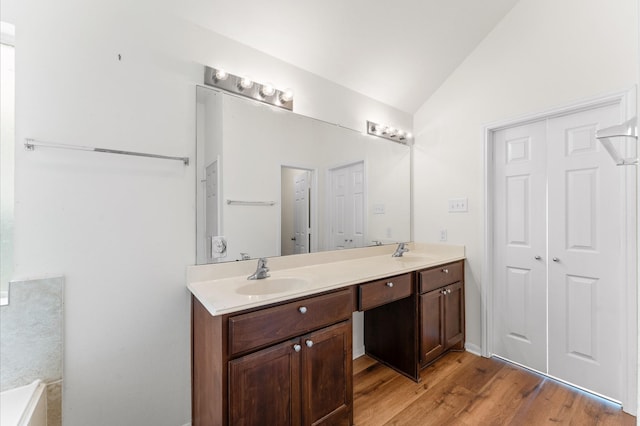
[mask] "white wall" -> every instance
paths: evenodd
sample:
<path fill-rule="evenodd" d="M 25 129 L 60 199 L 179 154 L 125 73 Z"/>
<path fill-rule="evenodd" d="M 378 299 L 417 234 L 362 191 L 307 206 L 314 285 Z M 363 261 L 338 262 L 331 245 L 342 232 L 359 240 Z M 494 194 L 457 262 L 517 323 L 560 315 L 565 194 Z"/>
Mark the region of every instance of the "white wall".
<path fill-rule="evenodd" d="M 414 197 L 415 239 L 423 242 L 437 241 L 440 229 L 448 229 L 448 243 L 465 244 L 468 258 L 466 279 L 467 341 L 478 350 L 481 343 L 481 279 L 484 256 L 483 225 L 483 126 L 492 122 L 544 110 L 601 95 L 632 88 L 638 81 L 638 17 L 636 0 L 605 1 L 601 0 L 521 0 L 514 8 L 414 116 L 414 129 L 417 136 L 415 151 Z M 469 213 L 447 213 L 447 198 L 469 197 Z"/>
<path fill-rule="evenodd" d="M 190 421 L 189 296 L 185 286 L 185 266 L 195 263 L 195 167 L 175 162 L 74 151 L 17 149 L 15 278 L 56 272 L 65 275 L 64 421 L 66 425 L 181 425 Z M 362 129 L 366 118 L 411 128 L 410 116 L 193 25 L 167 12 L 168 2 L 106 0 L 86 2 L 78 0 L 22 0 L 16 3 L 17 92 L 16 107 L 18 145 L 28 138 L 171 155 L 195 156 L 196 114 L 195 85 L 203 80 L 202 64 L 223 65 L 232 73 L 250 72 L 257 80 L 290 86 L 296 90 L 296 112 Z"/>

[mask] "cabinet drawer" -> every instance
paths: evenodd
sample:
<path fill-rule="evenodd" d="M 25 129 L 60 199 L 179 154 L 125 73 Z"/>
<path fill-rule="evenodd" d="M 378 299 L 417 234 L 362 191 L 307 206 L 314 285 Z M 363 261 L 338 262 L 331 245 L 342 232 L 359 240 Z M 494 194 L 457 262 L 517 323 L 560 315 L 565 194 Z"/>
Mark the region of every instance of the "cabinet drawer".
<path fill-rule="evenodd" d="M 364 311 L 397 300 L 410 296 L 412 292 L 412 282 L 411 278 L 412 274 L 405 274 L 385 279 L 379 280 L 364 284 L 359 286 L 359 310 Z"/>
<path fill-rule="evenodd" d="M 457 262 L 443 265 L 419 272 L 419 290 L 421 294 L 438 288 L 444 286 L 463 280 L 464 273 L 463 270 L 463 264 L 462 260 Z"/>
<path fill-rule="evenodd" d="M 318 328 L 350 318 L 353 310 L 352 292 L 349 288 L 336 292 L 327 294 L 235 316 L 229 318 L 229 353 L 233 355 L 264 346 L 296 336 Z"/>

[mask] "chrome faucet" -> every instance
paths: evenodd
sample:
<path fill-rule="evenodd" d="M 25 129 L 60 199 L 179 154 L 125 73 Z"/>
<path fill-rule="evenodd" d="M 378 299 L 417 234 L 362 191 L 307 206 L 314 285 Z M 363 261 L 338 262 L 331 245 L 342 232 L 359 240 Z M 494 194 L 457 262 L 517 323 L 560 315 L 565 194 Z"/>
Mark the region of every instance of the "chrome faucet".
<path fill-rule="evenodd" d="M 407 243 L 401 242 L 400 242 L 394 253 L 393 252 L 392 257 L 402 257 L 404 253 L 409 251 L 409 249 L 405 247 L 405 244 Z"/>
<path fill-rule="evenodd" d="M 246 278 L 249 280 L 264 279 L 270 276 L 268 272 L 269 272 L 269 268 L 266 266 L 267 260 L 266 258 L 259 258 L 258 261 L 257 268 L 254 274 L 253 274 Z"/>

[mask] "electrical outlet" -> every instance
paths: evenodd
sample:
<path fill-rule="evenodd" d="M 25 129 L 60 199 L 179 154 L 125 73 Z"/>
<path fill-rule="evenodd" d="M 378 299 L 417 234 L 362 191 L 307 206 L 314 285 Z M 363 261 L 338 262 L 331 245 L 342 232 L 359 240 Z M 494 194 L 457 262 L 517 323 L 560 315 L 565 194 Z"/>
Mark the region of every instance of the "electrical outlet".
<path fill-rule="evenodd" d="M 440 241 L 442 242 L 446 242 L 447 240 L 447 231 L 446 229 L 442 229 L 441 231 L 440 229 Z"/>
<path fill-rule="evenodd" d="M 467 198 L 457 198 L 455 199 L 449 199 L 448 202 L 448 211 L 451 212 L 467 212 L 468 210 L 468 203 Z"/>
<path fill-rule="evenodd" d="M 226 257 L 227 253 L 227 244 L 226 240 L 224 236 L 211 236 L 211 257 L 215 259 L 216 258 L 221 258 Z"/>

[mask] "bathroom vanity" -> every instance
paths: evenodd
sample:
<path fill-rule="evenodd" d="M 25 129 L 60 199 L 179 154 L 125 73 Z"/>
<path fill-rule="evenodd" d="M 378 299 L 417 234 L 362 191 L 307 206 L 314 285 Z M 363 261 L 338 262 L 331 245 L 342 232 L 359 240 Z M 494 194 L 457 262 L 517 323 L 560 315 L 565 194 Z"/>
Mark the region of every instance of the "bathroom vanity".
<path fill-rule="evenodd" d="M 271 277 L 262 280 L 246 281 L 256 261 L 190 267 L 189 288 L 192 293 L 192 422 L 194 426 L 235 424 L 352 425 L 352 312 L 364 311 L 364 340 L 367 354 L 414 380 L 419 381 L 419 371 L 447 351 L 464 348 L 464 248 L 457 246 L 411 244 L 409 253 L 400 258 L 391 258 L 392 246 L 312 254 L 270 259 Z"/>

